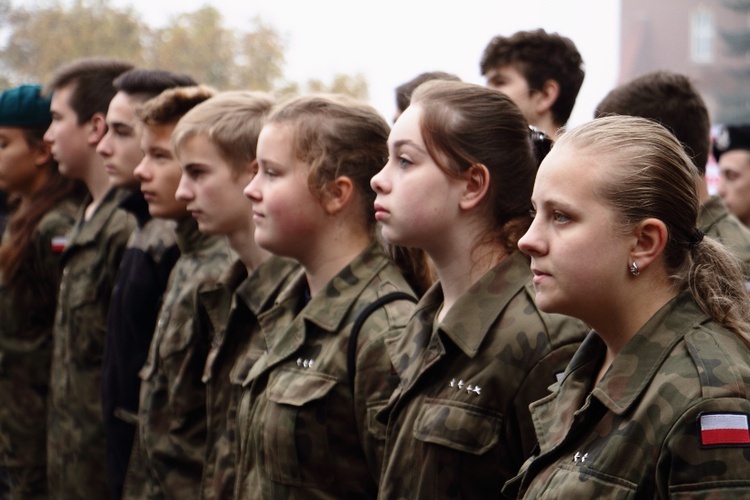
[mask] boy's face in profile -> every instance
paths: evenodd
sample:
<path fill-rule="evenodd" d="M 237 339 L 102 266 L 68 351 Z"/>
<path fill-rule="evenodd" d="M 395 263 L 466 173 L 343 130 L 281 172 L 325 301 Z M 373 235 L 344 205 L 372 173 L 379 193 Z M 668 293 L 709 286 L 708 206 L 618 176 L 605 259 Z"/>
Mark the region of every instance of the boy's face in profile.
<path fill-rule="evenodd" d="M 104 160 L 104 166 L 110 181 L 110 186 L 134 189 L 138 189 L 138 181 L 134 176 L 133 171 L 143 158 L 140 141 L 141 135 L 140 125 L 137 121 L 135 115 L 135 108 L 143 101 L 120 91 L 114 97 L 110 103 L 106 117 L 107 132 L 97 146 L 96 151 Z"/>
<path fill-rule="evenodd" d="M 179 163 L 172 153 L 170 140 L 175 124 L 168 124 L 164 125 L 150 125 L 142 127 L 141 148 L 144 155 L 140 164 L 136 167 L 134 174 L 141 184 L 141 190 L 149 206 L 149 212 L 153 217 L 169 219 L 180 221 L 189 216 L 185 202 L 176 199 L 175 195 L 182 173 Z"/>
<path fill-rule="evenodd" d="M 487 72 L 486 77 L 486 83 L 488 87 L 496 89 L 507 95 L 520 109 L 527 121 L 533 125 L 536 112 L 535 94 L 539 91 L 530 88 L 528 82 L 521 72 L 512 64 L 505 65 L 496 67 Z"/>
<path fill-rule="evenodd" d="M 58 161 L 60 173 L 67 177 L 75 179 L 83 179 L 87 174 L 86 170 L 89 165 L 89 155 L 92 151 L 91 148 L 97 144 L 98 138 L 93 130 L 91 121 L 82 124 L 78 124 L 78 117 L 76 112 L 69 104 L 74 89 L 73 84 L 53 90 L 50 109 L 52 117 L 52 121 L 43 138 L 51 147 L 53 157 Z"/>
<path fill-rule="evenodd" d="M 230 236 L 239 231 L 253 231 L 252 214 L 252 204 L 243 194 L 243 189 L 251 180 L 251 164 L 239 170 L 227 161 L 213 142 L 204 134 L 196 134 L 185 139 L 179 149 L 179 157 L 183 172 L 177 194 L 178 198 L 187 203 L 187 209 L 198 222 L 199 230 L 204 233 Z"/>

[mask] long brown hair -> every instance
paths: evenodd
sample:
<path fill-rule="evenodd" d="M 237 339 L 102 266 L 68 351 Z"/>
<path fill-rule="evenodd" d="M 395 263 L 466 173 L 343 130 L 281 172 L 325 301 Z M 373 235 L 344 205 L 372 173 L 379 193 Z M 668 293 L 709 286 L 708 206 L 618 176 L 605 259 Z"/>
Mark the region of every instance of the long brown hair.
<path fill-rule="evenodd" d="M 47 180 L 31 197 L 30 202 L 20 208 L 18 200 L 14 203 L 11 195 L 11 214 L 6 231 L 10 237 L 0 247 L 0 272 L 6 283 L 11 283 L 16 279 L 31 245 L 34 233 L 45 214 L 62 201 L 69 198 L 78 202 L 82 201 L 86 191 L 84 185 L 79 181 L 75 181 L 62 176 L 58 171 L 56 161 L 50 157 L 49 161 L 42 167 L 48 170 Z M 24 137 L 30 148 L 38 147 L 43 141 L 44 129 L 22 129 Z"/>

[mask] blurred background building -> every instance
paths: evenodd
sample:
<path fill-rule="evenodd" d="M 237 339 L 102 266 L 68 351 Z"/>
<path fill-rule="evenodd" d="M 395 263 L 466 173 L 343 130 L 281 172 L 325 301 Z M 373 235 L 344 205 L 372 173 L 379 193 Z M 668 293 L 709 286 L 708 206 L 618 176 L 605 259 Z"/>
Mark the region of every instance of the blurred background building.
<path fill-rule="evenodd" d="M 713 123 L 750 123 L 750 0 L 621 0 L 621 39 L 619 84 L 652 70 L 665 69 L 685 74 L 691 78 L 704 96 Z"/>

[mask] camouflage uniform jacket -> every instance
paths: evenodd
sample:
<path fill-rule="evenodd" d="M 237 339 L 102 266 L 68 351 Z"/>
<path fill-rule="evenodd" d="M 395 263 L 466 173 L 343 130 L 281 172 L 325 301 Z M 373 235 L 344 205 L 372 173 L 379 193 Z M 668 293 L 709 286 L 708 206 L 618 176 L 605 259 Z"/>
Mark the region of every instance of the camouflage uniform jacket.
<path fill-rule="evenodd" d="M 107 480 L 115 498 L 120 498 L 135 434 L 138 407 L 140 383 L 139 372 L 145 363 L 163 296 L 171 270 L 179 255 L 176 240 L 174 221 L 151 218 L 146 201 L 140 191 L 135 191 L 122 201 L 121 207 L 135 216 L 138 224 L 128 241 L 112 295 L 107 321 L 102 372 L 102 399 L 105 431 L 107 439 Z"/>
<path fill-rule="evenodd" d="M 400 331 L 406 324 L 415 304 L 402 300 L 389 303 L 373 312 L 364 324 L 358 337 L 354 387 L 350 386 L 346 360 L 349 335 L 354 322 L 362 310 L 379 297 L 397 291 L 412 293 L 406 281 L 378 244 L 373 243 L 341 271 L 305 305 L 307 285 L 304 270 L 300 272 L 279 295 L 273 307 L 258 317 L 270 351 L 254 365 L 247 377 L 238 412 L 239 450 L 237 498 L 257 498 L 272 499 L 311 498 L 329 499 L 375 498 L 383 448 L 383 430 L 374 420 L 374 413 L 385 404 L 398 382 L 385 351 L 384 339 Z"/>
<path fill-rule="evenodd" d="M 750 351 L 740 338 L 709 319 L 699 308 L 689 293 L 683 292 L 655 314 L 618 354 L 601 380 L 592 387 L 606 350 L 603 341 L 593 331 L 573 359 L 559 387 L 548 397 L 531 406 L 540 447 L 536 455 L 524 465 L 525 472 L 507 484 L 504 494 L 527 498 L 607 498 L 630 499 L 665 498 L 750 498 L 750 435 L 748 431 L 750 376 Z"/>
<path fill-rule="evenodd" d="M 201 234 L 194 219 L 188 217 L 177 226 L 177 242 L 182 254 L 172 269 L 146 363 L 140 373 L 142 381 L 140 395 L 138 429 L 140 449 L 136 461 L 143 460 L 143 483 L 134 485 L 140 492 L 126 484 L 126 496 L 132 495 L 136 498 L 170 498 L 181 499 L 198 498 L 205 451 L 206 425 L 206 390 L 201 378 L 211 341 L 196 328 L 197 295 L 200 287 L 215 283 L 231 261 L 231 253 L 225 238 Z"/>
<path fill-rule="evenodd" d="M 385 499 L 483 498 L 499 497 L 503 483 L 515 474 L 529 455 L 536 441 L 528 404 L 549 393 L 548 387 L 560 376 L 588 330 L 582 323 L 566 316 L 542 314 L 535 306 L 528 262 L 521 253 L 515 253 L 487 273 L 464 294 L 437 325 L 435 319 L 443 300 L 440 284 L 436 283 L 422 298 L 409 324 L 399 337 L 386 343 L 393 364 L 401 379 L 401 384 L 377 419 L 387 422 L 386 447 L 379 497 Z"/>
<path fill-rule="evenodd" d="M 729 213 L 722 199 L 714 194 L 706 203 L 701 206 L 698 219 L 698 227 L 708 236 L 720 242 L 739 259 L 750 293 L 750 229 L 744 226 L 741 221 Z"/>
<path fill-rule="evenodd" d="M 217 285 L 201 292 L 199 296 L 199 314 L 200 326 L 211 339 L 211 349 L 208 356 L 203 376 L 207 394 L 207 429 L 206 452 L 202 483 L 202 499 L 233 499 L 235 479 L 236 413 L 243 383 L 251 367 L 266 351 L 266 343 L 256 317 L 270 306 L 285 282 L 298 267 L 293 261 L 272 255 L 248 277 L 246 266 L 239 259 L 225 272 Z"/>
<path fill-rule="evenodd" d="M 0 274 L 0 465 L 11 467 L 46 467 L 47 396 L 49 387 L 53 324 L 60 278 L 59 258 L 66 240 L 66 235 L 74 224 L 78 204 L 66 199 L 54 207 L 42 217 L 35 232 L 16 279 L 13 283 L 6 283 Z M 10 237 L 6 230 L 4 241 Z"/>
<path fill-rule="evenodd" d="M 105 439 L 102 420 L 101 375 L 106 319 L 113 287 L 127 240 L 135 226 L 134 218 L 119 208 L 119 202 L 127 193 L 113 188 L 105 196 L 89 220 L 84 220 L 84 211 L 91 198 L 84 201 L 61 258 L 63 269 L 55 319 L 49 403 L 48 438 L 48 475 L 51 494 L 59 498 L 104 498 L 108 496 L 105 478 Z"/>

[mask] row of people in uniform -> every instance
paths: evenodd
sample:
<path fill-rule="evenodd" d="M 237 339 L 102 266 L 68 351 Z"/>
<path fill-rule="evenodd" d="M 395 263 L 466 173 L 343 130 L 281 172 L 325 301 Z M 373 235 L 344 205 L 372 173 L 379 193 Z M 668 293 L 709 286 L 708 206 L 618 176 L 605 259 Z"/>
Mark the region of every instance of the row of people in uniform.
<path fill-rule="evenodd" d="M 739 260 L 701 229 L 701 173 L 669 130 L 642 117 L 606 116 L 565 132 L 539 166 L 525 109 L 507 92 L 457 81 L 431 81 L 417 87 L 392 129 L 372 107 L 342 96 L 310 95 L 277 102 L 269 95 L 246 91 L 217 92 L 178 74 L 136 69 L 117 61 L 87 58 L 61 68 L 50 83 L 51 101 L 35 86 L 18 87 L 0 95 L 0 179 L 18 202 L 1 248 L 3 318 L 0 340 L 0 387 L 7 403 L 0 411 L 0 453 L 16 498 L 341 498 L 625 497 L 661 497 L 675 494 L 735 497 L 750 488 L 748 461 L 749 304 Z M 6 163 L 6 149 L 19 153 Z"/>

